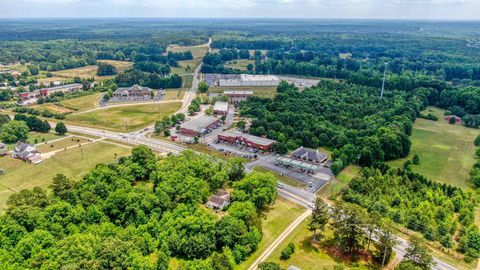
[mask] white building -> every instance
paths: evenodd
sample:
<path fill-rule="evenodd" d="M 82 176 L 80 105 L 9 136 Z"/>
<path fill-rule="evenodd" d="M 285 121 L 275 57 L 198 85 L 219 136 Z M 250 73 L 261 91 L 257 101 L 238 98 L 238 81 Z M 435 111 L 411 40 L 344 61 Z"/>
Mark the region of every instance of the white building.
<path fill-rule="evenodd" d="M 244 86 L 244 87 L 267 86 L 279 86 L 280 80 L 277 76 L 271 75 L 257 75 L 243 74 L 239 75 L 225 74 L 226 75 L 218 74 L 207 74 L 205 77 L 206 82 L 211 86 L 224 87 L 239 87 Z"/>

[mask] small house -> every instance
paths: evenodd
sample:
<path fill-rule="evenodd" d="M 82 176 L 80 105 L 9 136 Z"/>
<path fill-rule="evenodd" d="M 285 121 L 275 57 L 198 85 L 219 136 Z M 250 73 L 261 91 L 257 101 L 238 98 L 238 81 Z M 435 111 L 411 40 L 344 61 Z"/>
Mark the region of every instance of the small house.
<path fill-rule="evenodd" d="M 224 190 L 220 189 L 221 190 L 218 190 L 216 194 L 212 195 L 207 202 L 206 205 L 208 207 L 215 210 L 222 210 L 226 208 L 226 207 L 230 205 L 231 199 L 230 193 Z"/>
<path fill-rule="evenodd" d="M 12 157 L 15 158 L 34 164 L 37 164 L 42 162 L 43 160 L 40 154 L 37 150 L 35 146 L 36 145 L 20 142 L 18 142 L 15 148 L 12 153 Z"/>

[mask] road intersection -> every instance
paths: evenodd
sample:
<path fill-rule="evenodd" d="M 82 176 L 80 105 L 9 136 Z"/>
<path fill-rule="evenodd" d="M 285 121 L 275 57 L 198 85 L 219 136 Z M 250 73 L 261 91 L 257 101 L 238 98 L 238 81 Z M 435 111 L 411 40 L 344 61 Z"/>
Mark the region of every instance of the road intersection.
<path fill-rule="evenodd" d="M 175 154 L 176 155 L 187 149 L 177 144 L 151 138 L 145 135 L 154 131 L 154 127 L 150 126 L 139 131 L 128 133 L 122 133 L 93 128 L 84 127 L 72 125 L 66 125 L 69 131 L 127 143 L 133 145 L 144 145 L 158 152 Z M 287 228 L 265 251 L 255 262 L 248 270 L 255 270 L 259 263 L 265 260 L 285 238 L 307 218 L 310 216 L 312 206 L 315 199 L 315 194 L 310 191 L 290 186 L 283 183 L 278 187 L 278 195 L 290 201 L 305 207 L 306 211 Z M 200 78 L 201 63 L 195 70 L 193 76 L 192 87 L 185 94 L 182 100 L 182 107 L 176 112 L 186 114 L 191 101 L 195 98 Z M 407 241 L 397 236 L 397 243 L 394 247 L 398 259 L 403 258 L 409 245 Z M 434 257 L 436 265 L 432 268 L 435 270 L 456 270 L 456 268 Z M 245 170 L 250 171 L 254 165 L 248 163 Z M 209 39 L 209 51 L 211 51 L 211 39 Z"/>

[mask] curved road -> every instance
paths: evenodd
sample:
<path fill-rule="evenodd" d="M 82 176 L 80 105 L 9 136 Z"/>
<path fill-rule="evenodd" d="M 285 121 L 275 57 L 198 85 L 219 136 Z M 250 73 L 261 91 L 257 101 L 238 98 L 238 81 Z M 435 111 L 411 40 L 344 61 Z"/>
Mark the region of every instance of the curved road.
<path fill-rule="evenodd" d="M 93 128 L 82 127 L 71 125 L 67 125 L 67 130 L 75 132 L 95 136 L 107 138 L 113 140 L 120 141 L 135 145 L 145 145 L 154 150 L 167 153 L 178 154 L 187 148 L 175 144 L 146 137 L 144 133 L 153 132 L 153 125 L 143 130 L 126 134 Z M 259 263 L 268 258 L 278 245 L 299 225 L 311 214 L 310 206 L 314 198 L 314 194 L 306 192 L 297 188 L 283 184 L 282 188 L 278 188 L 278 194 L 284 198 L 307 208 L 307 210 L 288 227 L 265 251 L 252 265 L 248 270 L 255 270 Z M 195 93 L 198 88 L 199 78 L 202 63 L 196 69 L 193 75 L 192 88 L 186 92 L 182 101 L 182 106 L 176 113 L 186 113 L 191 102 L 195 97 Z M 393 247 L 396 253 L 398 258 L 403 258 L 409 245 L 407 240 L 397 237 L 398 243 Z M 438 270 L 456 270 L 458 269 L 434 257 L 435 266 L 431 269 Z M 210 52 L 211 37 L 208 43 Z"/>

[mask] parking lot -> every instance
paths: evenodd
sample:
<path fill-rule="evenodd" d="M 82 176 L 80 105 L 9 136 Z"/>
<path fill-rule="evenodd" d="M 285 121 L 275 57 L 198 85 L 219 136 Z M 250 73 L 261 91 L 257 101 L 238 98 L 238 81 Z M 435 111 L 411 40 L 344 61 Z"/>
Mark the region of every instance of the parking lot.
<path fill-rule="evenodd" d="M 276 165 L 276 160 L 277 156 L 271 154 L 260 158 L 247 164 L 247 169 L 252 170 L 256 166 L 264 167 L 265 168 L 303 183 L 307 186 L 307 192 L 315 193 L 329 182 L 333 176 L 333 174 L 330 169 L 325 167 L 321 167 L 316 173 L 312 174 L 296 171 L 282 166 Z"/>
<path fill-rule="evenodd" d="M 234 155 L 248 159 L 254 159 L 262 156 L 262 154 L 260 151 L 246 147 L 232 145 L 227 143 L 221 142 L 216 142 L 218 143 L 213 143 L 209 145 L 209 147 L 221 152 L 223 152 L 229 154 L 234 154 Z"/>

